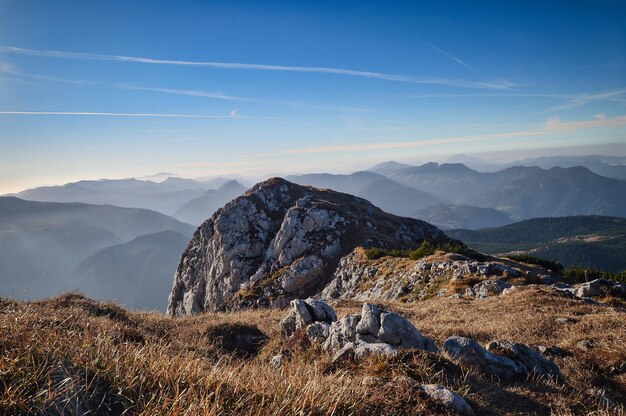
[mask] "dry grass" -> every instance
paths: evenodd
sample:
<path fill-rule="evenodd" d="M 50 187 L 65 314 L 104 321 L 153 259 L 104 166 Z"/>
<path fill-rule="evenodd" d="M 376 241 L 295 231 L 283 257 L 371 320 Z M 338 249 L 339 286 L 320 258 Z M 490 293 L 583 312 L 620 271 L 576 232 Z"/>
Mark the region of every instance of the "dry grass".
<path fill-rule="evenodd" d="M 626 345 L 625 314 L 603 306 L 594 306 L 557 296 L 544 290 L 529 289 L 486 300 L 436 299 L 410 304 L 392 303 L 385 306 L 406 316 L 426 335 L 435 339 L 439 345 L 450 335 L 465 335 L 484 342 L 494 339 L 507 339 L 528 344 L 556 345 L 568 351 L 571 356 L 554 359 L 564 373 L 564 382 L 492 380 L 479 374 L 464 371 L 440 355 L 408 351 L 395 358 L 373 358 L 361 362 L 333 366 L 329 355 L 310 345 L 302 335 L 290 340 L 281 339 L 277 324 L 286 311 L 258 310 L 173 319 L 154 314 L 129 312 L 114 305 L 95 302 L 73 294 L 35 303 L 14 302 L 0 299 L 0 415 L 36 414 L 57 415 L 73 414 L 130 415 L 321 415 L 438 414 L 435 404 L 421 399 L 407 377 L 422 383 L 438 383 L 448 386 L 466 397 L 479 415 L 517 415 L 624 414 Z M 237 354 L 223 339 L 244 326 L 259 328 L 269 339 L 257 356 Z M 610 409 L 598 402 L 591 389 L 604 389 L 617 406 Z M 280 351 L 288 357 L 281 369 L 275 370 L 268 365 L 269 358 Z M 359 311 L 360 305 L 345 301 L 336 307 L 339 315 Z M 595 347 L 587 352 L 578 349 L 575 344 L 582 339 L 589 339 Z M 572 318 L 572 323 L 560 324 L 554 320 L 558 317 Z"/>

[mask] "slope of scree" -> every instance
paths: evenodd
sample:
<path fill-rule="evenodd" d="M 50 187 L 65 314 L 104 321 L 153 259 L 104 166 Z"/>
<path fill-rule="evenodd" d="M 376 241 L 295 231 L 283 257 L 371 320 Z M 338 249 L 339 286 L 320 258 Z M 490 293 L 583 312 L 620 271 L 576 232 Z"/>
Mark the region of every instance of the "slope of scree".
<path fill-rule="evenodd" d="M 226 310 L 254 306 L 286 306 L 289 300 L 319 293 L 330 280 L 341 257 L 349 253 L 357 246 L 405 249 L 417 247 L 424 239 L 439 245 L 443 243 L 462 246 L 460 242 L 450 239 L 439 229 L 423 221 L 395 216 L 384 212 L 364 199 L 333 191 L 297 185 L 280 178 L 273 178 L 259 184 L 218 211 L 198 228 L 182 256 L 175 275 L 167 311 L 168 315 L 188 315 L 209 310 Z"/>

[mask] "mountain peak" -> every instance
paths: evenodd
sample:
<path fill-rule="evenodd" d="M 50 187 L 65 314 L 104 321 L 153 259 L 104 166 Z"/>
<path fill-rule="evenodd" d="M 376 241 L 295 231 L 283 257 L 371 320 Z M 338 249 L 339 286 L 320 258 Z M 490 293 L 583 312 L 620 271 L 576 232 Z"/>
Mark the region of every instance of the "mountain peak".
<path fill-rule="evenodd" d="M 183 255 L 174 278 L 174 284 L 169 300 L 168 315 L 187 315 L 209 310 L 234 309 L 249 306 L 285 306 L 290 299 L 317 294 L 329 281 L 340 258 L 358 246 L 406 249 L 415 247 L 425 240 L 437 243 L 463 244 L 445 236 L 441 230 L 423 221 L 395 216 L 384 212 L 365 200 L 351 195 L 294 184 L 282 178 L 271 178 L 256 185 L 244 195 L 227 204 L 199 227 Z"/>

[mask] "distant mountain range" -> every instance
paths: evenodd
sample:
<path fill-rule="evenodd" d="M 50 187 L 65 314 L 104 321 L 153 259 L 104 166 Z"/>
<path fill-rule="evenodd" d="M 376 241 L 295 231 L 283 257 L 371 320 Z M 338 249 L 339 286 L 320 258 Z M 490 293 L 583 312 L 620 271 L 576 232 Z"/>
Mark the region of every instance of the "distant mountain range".
<path fill-rule="evenodd" d="M 130 179 L 81 181 L 60 186 L 40 187 L 20 192 L 14 196 L 27 200 L 49 202 L 79 202 L 91 204 L 107 204 L 123 207 L 150 209 L 168 215 L 173 216 L 190 223 L 197 224 L 210 217 L 214 210 L 245 191 L 245 186 L 236 181 L 225 178 L 214 178 L 201 181 L 174 177 L 169 177 L 161 182 L 154 182 L 147 180 Z M 186 205 L 200 197 L 203 202 L 196 202 L 189 207 Z M 208 196 L 207 191 L 216 190 Z M 201 212 L 201 209 L 211 210 L 209 212 Z"/>
<path fill-rule="evenodd" d="M 571 216 L 552 218 L 536 218 L 500 227 L 477 230 L 449 230 L 445 232 L 450 236 L 459 239 L 476 250 L 490 254 L 498 254 L 514 252 L 524 252 L 536 257 L 558 261 L 567 267 L 578 266 L 613 272 L 626 269 L 626 218 L 598 216 Z"/>
<path fill-rule="evenodd" d="M 446 164 L 428 163 L 423 165 L 410 167 L 399 166 L 397 170 L 392 170 L 393 164 L 388 164 L 383 166 L 388 178 L 409 187 L 423 191 L 449 204 L 458 205 L 466 205 L 500 210 L 515 221 L 530 218 L 569 215 L 601 215 L 626 216 L 626 181 L 601 176 L 584 167 L 558 168 L 544 169 L 537 167 L 527 167 L 521 166 L 511 167 L 495 172 L 479 172 L 461 164 Z M 380 165 L 372 169 L 380 170 Z"/>
<path fill-rule="evenodd" d="M 593 172 L 599 175 L 622 180 L 626 180 L 626 156 L 620 156 L 589 155 L 585 156 L 551 156 L 530 158 L 504 163 L 498 163 L 462 154 L 449 158 L 445 163 L 462 163 L 471 168 L 483 172 L 495 172 L 510 167 L 517 166 L 540 167 L 544 169 L 549 169 L 555 167 L 567 168 L 578 166 L 586 167 Z"/>
<path fill-rule="evenodd" d="M 74 289 L 81 290 L 86 289 L 78 285 L 73 271 L 82 261 L 104 249 L 126 243 L 139 237 L 170 230 L 163 238 L 170 238 L 173 246 L 180 241 L 180 235 L 188 239 L 193 234 L 195 227 L 159 213 L 145 209 L 123 208 L 107 205 L 93 205 L 78 203 L 58 203 L 25 201 L 15 197 L 0 197 L 0 295 L 22 298 L 39 298 Z M 173 270 L 164 270 L 153 276 L 155 286 L 160 279 L 170 284 Z M 133 262 L 145 262 L 145 256 L 135 256 Z M 111 270 L 118 266 L 113 258 L 107 267 Z M 152 247 L 155 254 L 162 245 L 160 241 Z M 96 293 L 92 292 L 95 297 L 103 298 Z M 176 256 L 181 253 L 177 249 Z"/>
<path fill-rule="evenodd" d="M 324 173 L 295 176 L 287 176 L 287 180 L 298 184 L 330 189 L 364 198 L 385 211 L 396 215 L 409 216 L 417 210 L 441 203 L 440 199 L 428 192 L 411 187 L 376 173 L 363 171 L 345 175 L 336 175 Z"/>
<path fill-rule="evenodd" d="M 183 179 L 163 173 L 156 176 L 161 182 L 136 179 L 81 181 L 60 186 L 34 188 L 19 193 L 18 197 L 0 197 L 0 295 L 22 298 L 40 298 L 77 288 L 98 299 L 114 298 L 130 307 L 148 309 L 163 309 L 178 257 L 197 226 L 210 217 L 218 209 L 248 189 L 239 181 L 226 178 Z M 584 158 L 543 158 L 521 161 L 519 166 L 493 165 L 481 172 L 462 163 L 429 163 L 419 166 L 384 161 L 369 170 L 340 175 L 324 173 L 287 176 L 288 180 L 297 184 L 329 189 L 357 196 L 392 214 L 421 219 L 439 226 L 478 250 L 493 253 L 525 250 L 536 256 L 556 259 L 567 265 L 579 265 L 611 271 L 626 267 L 623 226 L 626 219 L 605 217 L 626 217 L 626 181 L 618 178 L 625 167 L 623 157 L 591 156 Z M 478 159 L 460 155 L 454 159 L 475 166 L 482 162 Z M 554 163 L 566 164 L 583 161 L 585 166 L 552 167 Z M 583 215 L 569 218 L 543 218 Z M 536 217 L 540 219 L 512 223 Z"/>

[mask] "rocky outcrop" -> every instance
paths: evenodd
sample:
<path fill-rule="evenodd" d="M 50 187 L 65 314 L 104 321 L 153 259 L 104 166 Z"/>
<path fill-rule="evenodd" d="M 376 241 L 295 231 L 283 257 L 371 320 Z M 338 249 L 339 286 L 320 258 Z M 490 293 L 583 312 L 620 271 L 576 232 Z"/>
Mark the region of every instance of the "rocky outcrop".
<path fill-rule="evenodd" d="M 398 348 L 423 350 L 436 353 L 437 348 L 434 342 L 420 333 L 409 321 L 397 314 L 382 309 L 372 304 L 365 303 L 362 308 L 361 314 L 349 314 L 337 321 L 335 311 L 323 301 L 309 299 L 305 300 L 292 300 L 289 314 L 280 322 L 281 330 L 285 336 L 290 336 L 297 330 L 303 330 L 310 341 L 321 345 L 324 350 L 336 352 L 335 361 L 350 358 L 362 358 L 373 354 L 394 355 Z M 320 313 L 314 313 L 311 304 L 315 303 L 319 308 Z"/>
<path fill-rule="evenodd" d="M 422 221 L 387 214 L 363 199 L 332 191 L 300 186 L 277 177 L 256 185 L 245 194 L 229 203 L 198 228 L 182 256 L 175 274 L 167 311 L 168 315 L 188 315 L 208 310 L 225 310 L 253 306 L 287 306 L 291 299 L 306 297 L 319 292 L 330 280 L 341 257 L 350 253 L 357 246 L 406 249 L 415 247 L 425 240 L 438 243 L 462 244 L 445 236 L 439 229 Z"/>
<path fill-rule="evenodd" d="M 384 300 L 395 300 L 400 299 L 409 302 L 435 296 L 453 296 L 445 287 L 448 283 L 463 280 L 474 281 L 483 280 L 463 294 L 477 298 L 482 298 L 499 294 L 512 285 L 504 280 L 518 278 L 539 281 L 548 271 L 529 267 L 504 259 L 488 257 L 481 261 L 459 254 L 453 253 L 438 254 L 417 260 L 389 257 L 373 260 L 368 260 L 365 250 L 358 248 L 341 259 L 331 281 L 322 292 L 322 297 L 326 299 L 345 299 L 365 301 L 369 299 Z"/>

